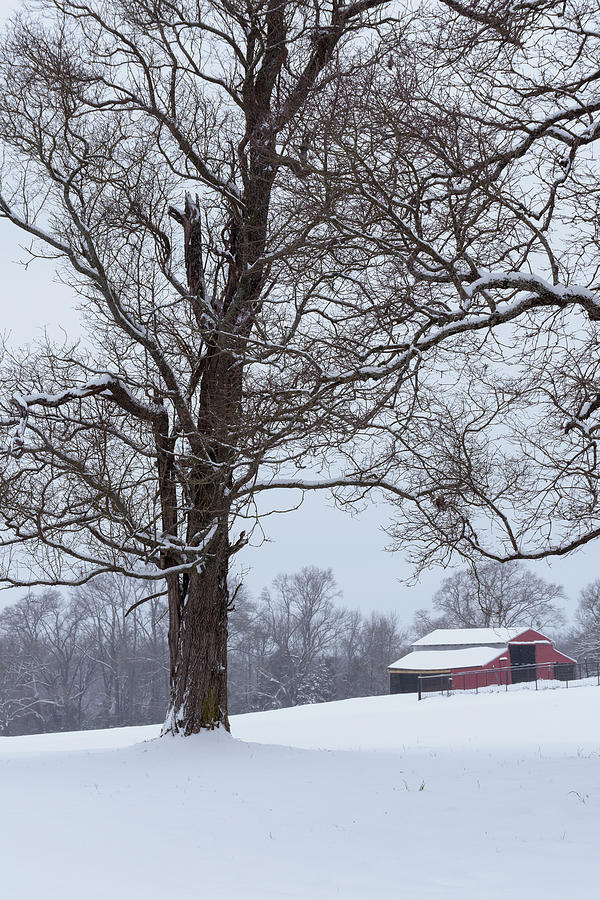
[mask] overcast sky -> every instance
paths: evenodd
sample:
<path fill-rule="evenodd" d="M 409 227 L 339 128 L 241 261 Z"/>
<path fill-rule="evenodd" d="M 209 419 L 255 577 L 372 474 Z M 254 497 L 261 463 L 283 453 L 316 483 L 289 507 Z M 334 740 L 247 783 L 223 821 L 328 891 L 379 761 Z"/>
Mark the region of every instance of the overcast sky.
<path fill-rule="evenodd" d="M 386 537 L 382 530 L 389 517 L 385 506 L 371 507 L 363 514 L 353 517 L 337 509 L 322 495 L 310 494 L 298 511 L 264 520 L 263 525 L 268 540 L 259 547 L 249 547 L 237 558 L 247 572 L 246 581 L 251 591 L 257 592 L 280 572 L 291 572 L 310 564 L 332 569 L 343 593 L 345 604 L 368 612 L 373 609 L 396 610 L 402 621 L 408 622 L 416 608 L 428 605 L 431 597 L 448 571 L 433 569 L 411 587 L 405 583 L 412 573 L 402 555 L 385 553 Z M 23 239 L 5 222 L 0 221 L 0 277 L 2 286 L 3 308 L 0 329 L 9 334 L 12 345 L 24 345 L 47 329 L 58 338 L 63 330 L 71 337 L 77 337 L 79 331 L 75 298 L 71 291 L 57 282 L 49 263 L 36 261 L 26 269 L 18 263 L 28 257 L 18 242 Z M 563 584 L 569 597 L 568 613 L 574 608 L 578 592 L 586 583 L 600 576 L 600 543 L 567 558 L 540 563 L 530 567 L 540 576 Z M 11 591 L 0 594 L 0 605 L 15 599 L 21 594 Z M 0 0 L 0 16 L 16 5 Z"/>

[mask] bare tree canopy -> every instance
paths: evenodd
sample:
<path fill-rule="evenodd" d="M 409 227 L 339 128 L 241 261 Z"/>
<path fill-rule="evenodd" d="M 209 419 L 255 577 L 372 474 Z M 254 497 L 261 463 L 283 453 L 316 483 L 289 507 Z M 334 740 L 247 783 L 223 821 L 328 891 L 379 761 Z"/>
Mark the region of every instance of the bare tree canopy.
<path fill-rule="evenodd" d="M 597 451 L 600 403 L 598 324 L 600 320 L 597 145 L 600 126 L 597 8 L 583 0 L 515 5 L 496 1 L 456 3 L 449 1 L 424 7 L 414 28 L 392 32 L 380 65 L 362 68 L 347 91 L 347 114 L 334 136 L 340 177 L 353 186 L 350 199 L 335 214 L 340 233 L 362 239 L 376 270 L 367 283 L 375 296 L 387 298 L 394 315 L 380 345 L 366 348 L 361 372 L 366 382 L 389 384 L 392 373 L 405 373 L 419 388 L 409 417 L 401 404 L 381 422 L 381 435 L 371 461 L 371 474 L 398 486 L 398 517 L 391 532 L 396 549 L 412 547 L 417 565 L 450 558 L 531 559 L 569 552 L 600 536 Z"/>
<path fill-rule="evenodd" d="M 562 586 L 546 582 L 516 562 L 500 563 L 493 562 L 480 565 L 477 570 L 469 569 L 461 570 L 445 580 L 433 598 L 433 609 L 442 617 L 439 623 L 430 620 L 427 625 L 435 627 L 475 627 L 516 626 L 531 627 L 539 630 L 556 629 L 564 624 L 565 617 L 557 602 L 566 596 Z M 417 616 L 417 627 L 423 616 Z"/>

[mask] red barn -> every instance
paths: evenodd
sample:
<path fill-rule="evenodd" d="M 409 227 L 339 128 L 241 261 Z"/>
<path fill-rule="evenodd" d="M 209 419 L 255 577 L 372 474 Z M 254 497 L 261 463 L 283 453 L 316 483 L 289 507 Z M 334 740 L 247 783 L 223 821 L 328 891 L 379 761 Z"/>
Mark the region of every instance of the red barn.
<path fill-rule="evenodd" d="M 388 667 L 389 693 L 409 693 L 418 691 L 418 676 L 428 676 L 425 690 L 468 689 L 495 684 L 511 684 L 543 678 L 557 678 L 564 679 L 573 677 L 575 660 L 557 651 L 548 637 L 532 629 L 517 627 L 446 629 L 437 629 L 414 643 L 412 651 Z"/>

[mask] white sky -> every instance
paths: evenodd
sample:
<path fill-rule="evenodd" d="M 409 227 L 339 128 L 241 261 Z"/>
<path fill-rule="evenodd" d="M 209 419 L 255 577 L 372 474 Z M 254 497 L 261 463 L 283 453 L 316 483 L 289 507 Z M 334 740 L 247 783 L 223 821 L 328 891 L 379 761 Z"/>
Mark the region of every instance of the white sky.
<path fill-rule="evenodd" d="M 437 568 L 425 574 L 416 585 L 408 586 L 405 582 L 412 574 L 402 555 L 385 553 L 386 537 L 381 528 L 389 519 L 385 506 L 373 506 L 355 518 L 337 509 L 325 496 L 314 493 L 307 496 L 300 510 L 284 515 L 271 517 L 262 523 L 269 541 L 258 548 L 247 548 L 238 560 L 247 571 L 246 581 L 251 591 L 257 592 L 280 572 L 292 572 L 307 564 L 332 569 L 348 606 L 361 608 L 366 612 L 376 609 L 397 611 L 402 622 L 408 623 L 415 609 L 427 605 L 442 579 L 451 573 Z M 26 269 L 18 263 L 27 257 L 18 244 L 23 239 L 7 223 L 0 220 L 0 281 L 3 296 L 0 330 L 9 334 L 12 345 L 24 345 L 46 329 L 58 336 L 63 328 L 72 339 L 79 333 L 75 299 L 70 290 L 56 282 L 51 263 L 36 261 Z M 579 589 L 600 575 L 600 543 L 565 558 L 530 566 L 540 576 L 563 584 L 569 597 L 567 612 L 573 611 Z M 18 598 L 22 592 L 8 591 L 0 595 L 0 606 Z M 0 19 L 17 4 L 0 0 Z"/>

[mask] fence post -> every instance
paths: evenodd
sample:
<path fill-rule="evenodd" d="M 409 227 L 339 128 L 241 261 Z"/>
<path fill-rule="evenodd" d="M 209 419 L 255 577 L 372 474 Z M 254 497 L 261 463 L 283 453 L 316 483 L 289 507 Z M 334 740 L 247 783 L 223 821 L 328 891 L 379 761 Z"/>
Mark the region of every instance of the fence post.
<path fill-rule="evenodd" d="M 422 697 L 421 677 L 422 676 L 418 676 L 418 701 L 421 701 Z"/>

